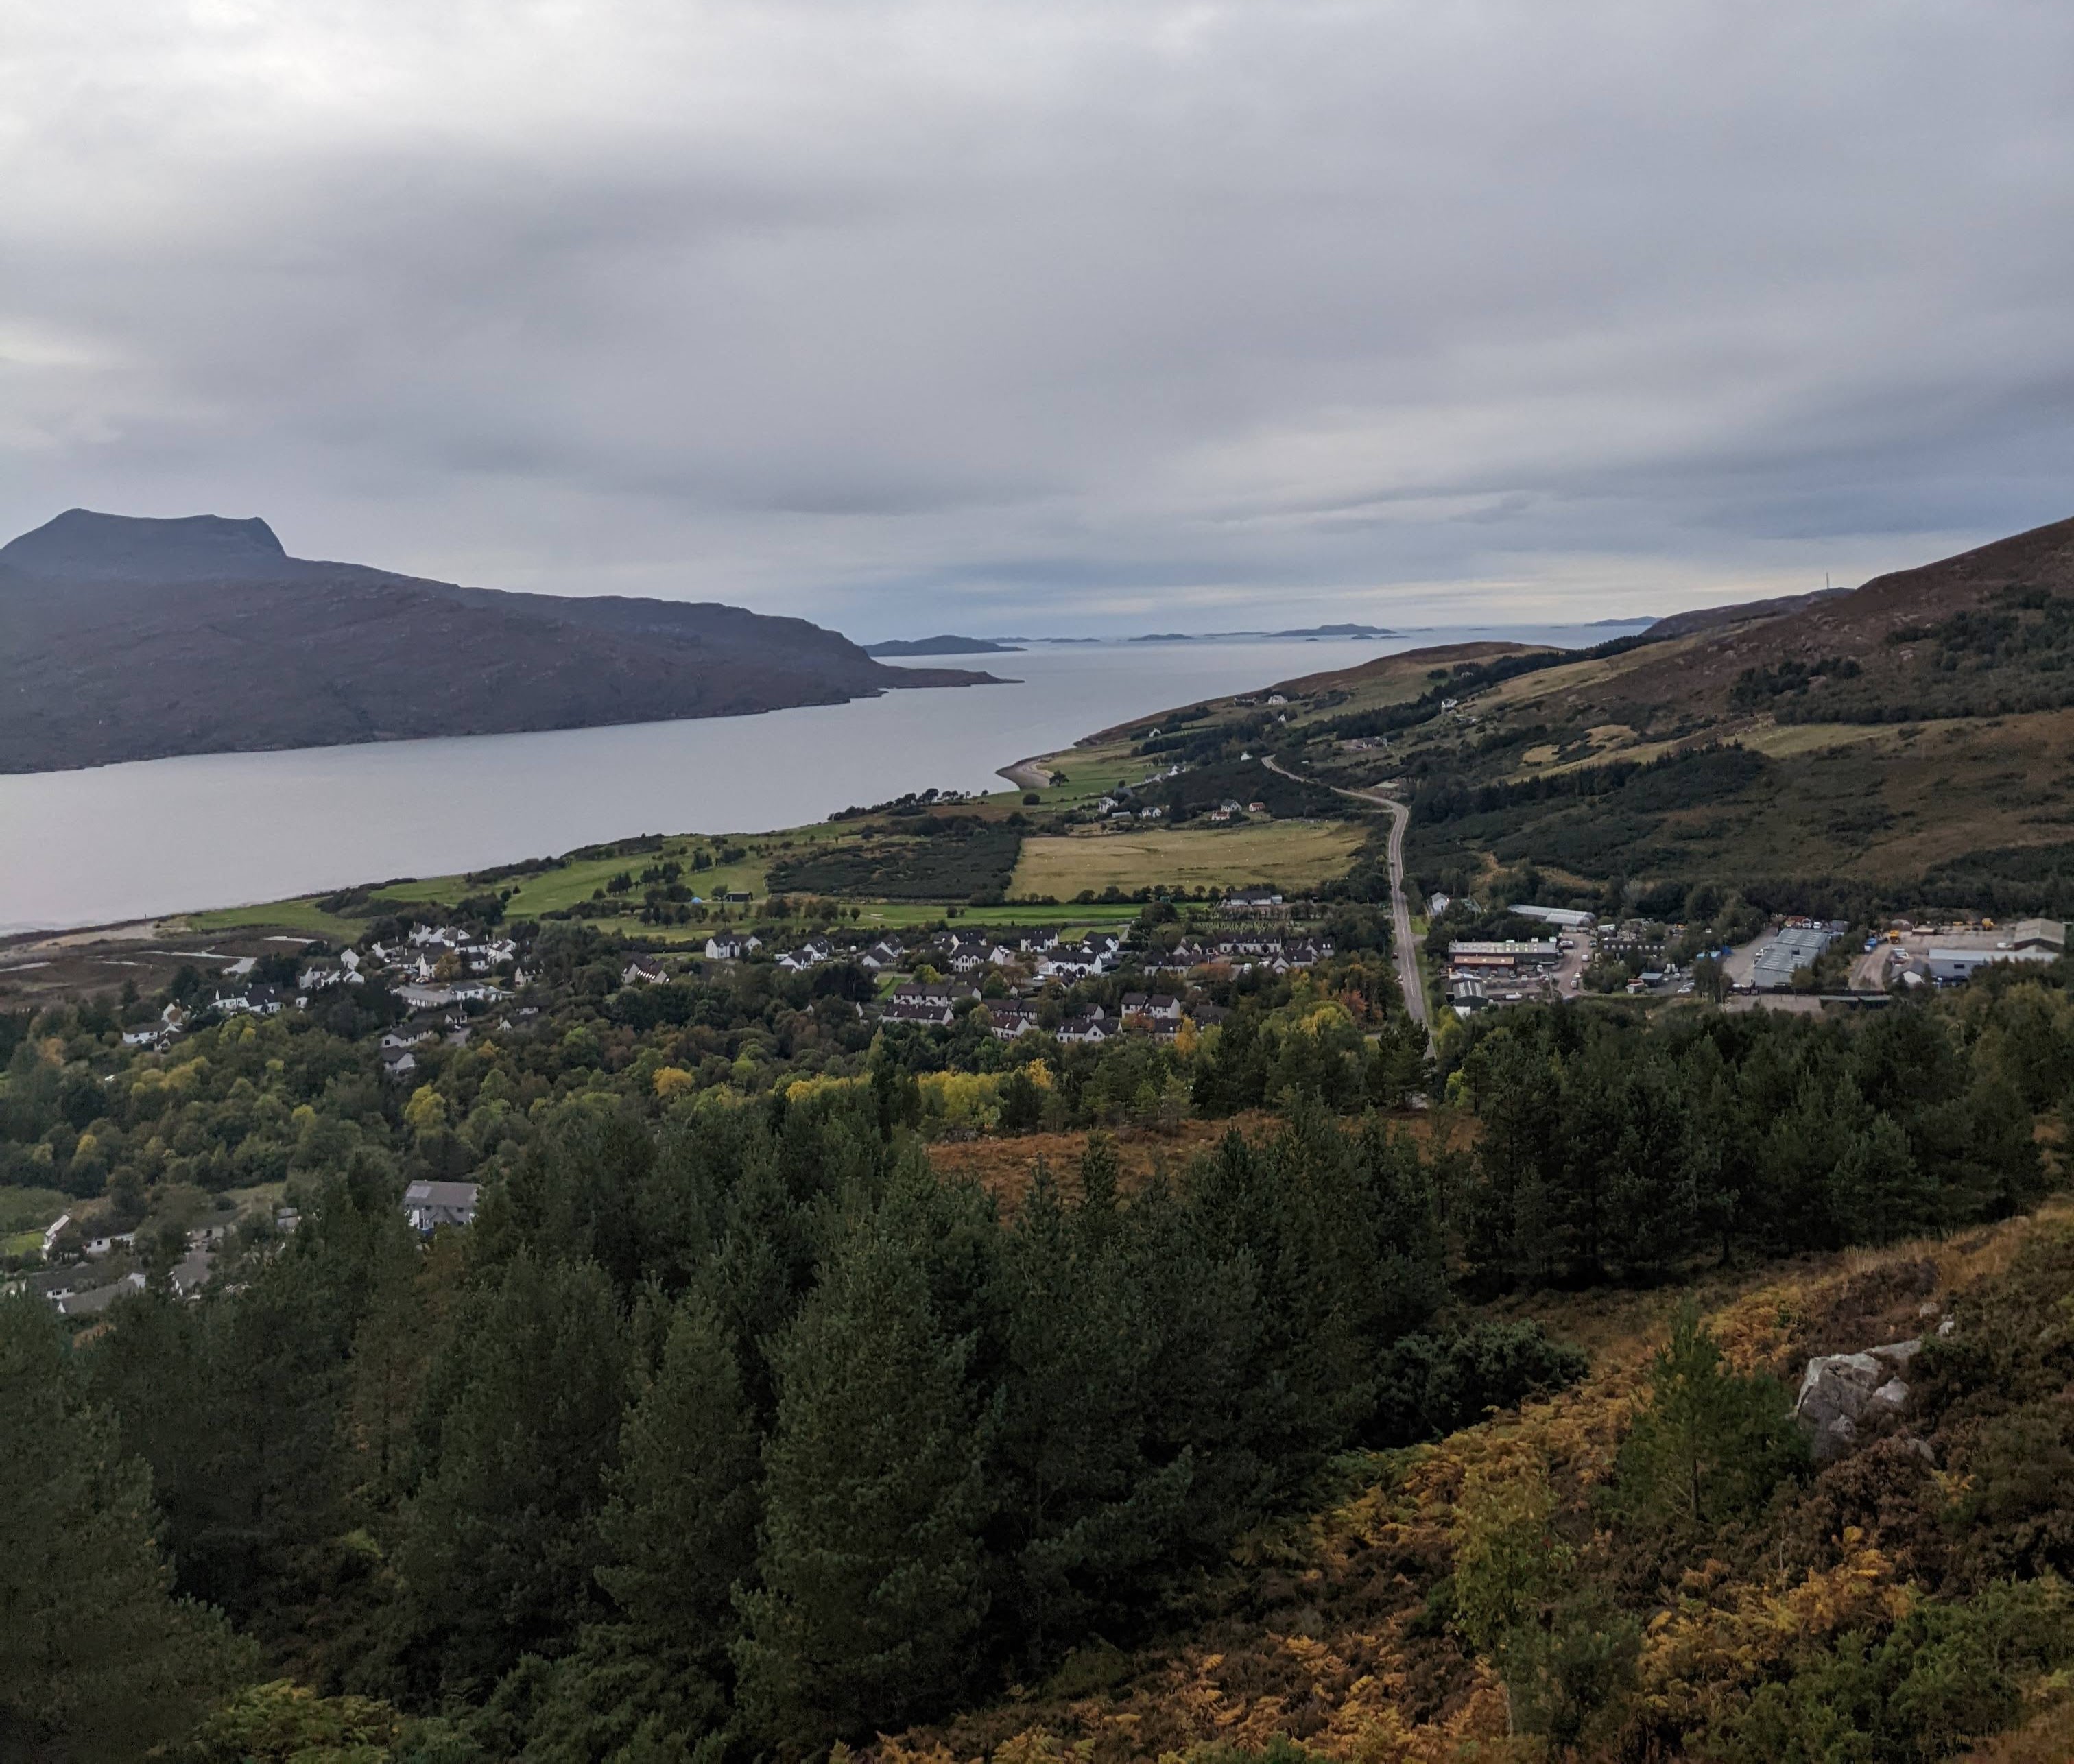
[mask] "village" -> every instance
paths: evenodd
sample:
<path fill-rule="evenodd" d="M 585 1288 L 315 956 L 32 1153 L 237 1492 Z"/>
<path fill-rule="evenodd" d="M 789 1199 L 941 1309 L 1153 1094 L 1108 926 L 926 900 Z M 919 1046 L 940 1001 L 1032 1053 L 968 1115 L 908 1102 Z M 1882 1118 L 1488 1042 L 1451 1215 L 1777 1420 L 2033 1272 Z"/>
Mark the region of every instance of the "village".
<path fill-rule="evenodd" d="M 997 1039 L 1010 1040 L 1031 1029 L 1067 1043 L 1097 1043 L 1130 1031 L 1171 1040 L 1185 1020 L 1203 1028 L 1219 1020 L 1223 1009 L 1185 982 L 1303 972 L 1335 954 L 1333 940 L 1306 926 L 1319 915 L 1319 903 L 1266 886 L 1229 890 L 1195 913 L 1203 927 L 1151 942 L 1122 932 L 1053 924 L 943 929 L 911 937 L 834 926 L 781 947 L 746 890 L 726 897 L 743 918 L 740 928 L 716 928 L 700 945 L 629 949 L 618 975 L 622 987 L 659 986 L 708 965 L 766 965 L 781 974 L 806 975 L 847 964 L 869 978 L 868 996 L 853 1000 L 858 1016 L 890 1023 L 946 1028 L 977 1000 Z M 337 989 L 377 986 L 403 1010 L 379 1035 L 382 1072 L 393 1081 L 409 1080 L 428 1047 L 463 1047 L 486 1028 L 523 1031 L 539 1010 L 521 998 L 531 982 L 519 936 L 488 935 L 465 925 L 432 922 L 332 952 L 323 942 L 270 936 L 266 941 L 296 944 L 295 956 L 180 952 L 194 961 L 221 960 L 223 966 L 188 998 L 121 1030 L 122 1045 L 139 1051 L 166 1053 L 199 1023 L 308 1011 Z M 1178 989 L 1126 994 L 1122 1008 L 1068 998 L 1075 984 L 1127 972 Z"/>

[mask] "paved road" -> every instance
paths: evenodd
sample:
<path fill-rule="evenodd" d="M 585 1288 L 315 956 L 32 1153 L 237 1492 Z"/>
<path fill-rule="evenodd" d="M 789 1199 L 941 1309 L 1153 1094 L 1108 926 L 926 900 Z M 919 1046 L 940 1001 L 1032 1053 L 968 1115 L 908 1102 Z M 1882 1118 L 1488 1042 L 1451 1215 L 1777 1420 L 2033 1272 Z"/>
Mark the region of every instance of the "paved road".
<path fill-rule="evenodd" d="M 1332 787 L 1339 793 L 1389 811 L 1393 820 L 1386 850 L 1394 919 L 1394 938 L 1401 987 L 1408 1014 L 1432 1035 L 1424 988 L 1412 935 L 1411 908 L 1404 888 L 1403 843 L 1409 818 L 1408 805 L 1377 791 Z M 1263 756 L 1263 762 L 1270 770 L 1299 782 L 1308 782 L 1278 764 L 1271 756 Z"/>

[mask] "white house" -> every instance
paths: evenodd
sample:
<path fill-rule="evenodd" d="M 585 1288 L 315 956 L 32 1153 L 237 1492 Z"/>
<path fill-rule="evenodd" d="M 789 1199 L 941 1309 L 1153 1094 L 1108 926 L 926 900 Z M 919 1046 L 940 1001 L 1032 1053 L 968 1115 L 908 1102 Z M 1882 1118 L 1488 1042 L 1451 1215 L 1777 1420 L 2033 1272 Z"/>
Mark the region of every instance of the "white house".
<path fill-rule="evenodd" d="M 412 1227 L 428 1235 L 440 1225 L 465 1226 L 472 1224 L 477 1206 L 479 1185 L 473 1183 L 428 1180 L 410 1183 L 403 1198 L 403 1208 Z"/>
<path fill-rule="evenodd" d="M 704 954 L 709 960 L 742 960 L 762 946 L 762 940 L 753 934 L 720 934 L 709 939 L 704 948 Z"/>
<path fill-rule="evenodd" d="M 826 937 L 816 937 L 809 940 L 798 948 L 782 954 L 777 958 L 778 965 L 791 972 L 803 972 L 832 960 L 837 952 L 833 945 Z"/>

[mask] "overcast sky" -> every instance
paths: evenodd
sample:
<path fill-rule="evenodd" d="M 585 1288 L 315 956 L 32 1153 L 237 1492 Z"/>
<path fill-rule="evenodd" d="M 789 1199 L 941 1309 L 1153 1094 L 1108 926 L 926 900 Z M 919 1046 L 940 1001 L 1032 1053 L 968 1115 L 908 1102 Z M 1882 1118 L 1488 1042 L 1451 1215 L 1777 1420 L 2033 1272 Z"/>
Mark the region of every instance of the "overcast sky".
<path fill-rule="evenodd" d="M 263 514 L 291 549 L 489 585 L 721 598 L 879 635 L 1601 618 L 1848 582 L 2074 511 L 2074 6 L 1968 1 L 1820 5 L 1156 3 L 465 0 L 0 0 L 0 526 L 18 532 L 73 504 L 126 513 Z"/>

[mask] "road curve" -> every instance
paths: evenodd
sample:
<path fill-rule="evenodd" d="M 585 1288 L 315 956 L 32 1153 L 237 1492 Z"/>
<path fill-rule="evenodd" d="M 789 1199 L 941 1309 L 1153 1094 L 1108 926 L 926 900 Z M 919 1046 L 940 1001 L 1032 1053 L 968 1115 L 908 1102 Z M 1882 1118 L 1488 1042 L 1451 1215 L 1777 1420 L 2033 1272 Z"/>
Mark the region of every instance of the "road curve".
<path fill-rule="evenodd" d="M 1410 816 L 1407 804 L 1377 791 L 1328 786 L 1340 794 L 1389 811 L 1392 820 L 1386 853 L 1394 923 L 1394 944 L 1402 992 L 1408 1016 L 1426 1030 L 1430 1044 L 1432 1035 L 1426 997 L 1412 934 L 1411 907 L 1404 887 L 1403 844 Z M 1310 782 L 1277 763 L 1271 756 L 1262 756 L 1267 768 L 1296 782 Z"/>

